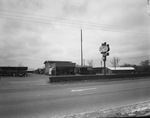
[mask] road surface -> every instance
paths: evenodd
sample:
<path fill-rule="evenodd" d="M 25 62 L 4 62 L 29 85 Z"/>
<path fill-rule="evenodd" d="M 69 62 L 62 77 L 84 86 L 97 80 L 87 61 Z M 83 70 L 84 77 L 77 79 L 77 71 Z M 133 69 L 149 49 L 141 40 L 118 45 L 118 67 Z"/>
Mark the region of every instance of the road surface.
<path fill-rule="evenodd" d="M 1 86 L 0 89 L 0 118 L 51 118 L 55 117 L 58 118 L 61 116 L 72 114 L 85 112 L 108 108 L 123 105 L 129 104 L 142 101 L 149 100 L 150 100 L 150 79 L 146 78 L 148 79 L 136 80 L 119 81 L 107 82 L 87 83 L 65 84 L 51 84 L 47 83 L 43 84 L 31 84 L 29 86 L 28 82 L 20 83 L 16 81 L 14 82 L 5 82 L 5 83 L 7 87 Z M 43 81 L 47 81 L 46 79 Z M 33 83 L 37 82 L 33 81 Z"/>

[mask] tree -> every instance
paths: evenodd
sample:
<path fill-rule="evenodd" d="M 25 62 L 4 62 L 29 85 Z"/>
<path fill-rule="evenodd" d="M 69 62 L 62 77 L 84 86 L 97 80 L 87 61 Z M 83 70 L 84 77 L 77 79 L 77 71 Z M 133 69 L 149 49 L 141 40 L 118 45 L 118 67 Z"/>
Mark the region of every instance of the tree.
<path fill-rule="evenodd" d="M 23 67 L 22 63 L 21 62 L 17 65 L 20 67 Z"/>
<path fill-rule="evenodd" d="M 140 65 L 142 69 L 142 71 L 146 72 L 150 71 L 150 65 L 149 67 L 150 61 L 148 60 L 144 60 L 146 61 L 141 61 Z"/>
<path fill-rule="evenodd" d="M 89 66 L 93 67 L 93 60 L 88 60 L 87 62 Z"/>
<path fill-rule="evenodd" d="M 118 67 L 119 65 L 120 59 L 117 57 L 113 57 L 113 58 L 110 62 L 114 68 Z"/>
<path fill-rule="evenodd" d="M 133 67 L 133 65 L 126 63 L 123 65 L 120 66 L 122 67 Z"/>
<path fill-rule="evenodd" d="M 149 66 L 150 62 L 149 60 L 144 60 L 146 61 L 143 61 L 139 64 L 142 66 Z"/>

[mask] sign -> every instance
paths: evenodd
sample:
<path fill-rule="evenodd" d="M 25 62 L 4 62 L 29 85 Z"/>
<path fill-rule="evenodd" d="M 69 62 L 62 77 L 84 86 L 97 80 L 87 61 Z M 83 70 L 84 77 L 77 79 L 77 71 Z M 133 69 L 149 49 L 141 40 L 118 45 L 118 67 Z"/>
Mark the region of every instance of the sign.
<path fill-rule="evenodd" d="M 104 75 L 106 75 L 106 57 L 109 56 L 109 52 L 110 48 L 109 49 L 109 44 L 108 44 L 106 42 L 102 43 L 102 44 L 99 48 L 99 50 L 103 56 L 102 58 L 104 62 Z"/>
<path fill-rule="evenodd" d="M 108 46 L 100 46 L 99 51 L 102 52 L 107 52 L 108 50 Z"/>
<path fill-rule="evenodd" d="M 108 56 L 108 53 L 104 53 L 103 56 L 104 58 L 104 56 Z"/>

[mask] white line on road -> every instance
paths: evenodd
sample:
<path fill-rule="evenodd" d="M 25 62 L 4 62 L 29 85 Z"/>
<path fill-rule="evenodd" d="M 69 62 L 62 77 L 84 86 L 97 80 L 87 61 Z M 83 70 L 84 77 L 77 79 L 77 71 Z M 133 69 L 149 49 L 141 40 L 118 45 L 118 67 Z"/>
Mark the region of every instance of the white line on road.
<path fill-rule="evenodd" d="M 71 90 L 71 92 L 83 92 L 81 91 L 93 90 L 97 88 L 86 88 L 84 89 L 79 89 Z"/>

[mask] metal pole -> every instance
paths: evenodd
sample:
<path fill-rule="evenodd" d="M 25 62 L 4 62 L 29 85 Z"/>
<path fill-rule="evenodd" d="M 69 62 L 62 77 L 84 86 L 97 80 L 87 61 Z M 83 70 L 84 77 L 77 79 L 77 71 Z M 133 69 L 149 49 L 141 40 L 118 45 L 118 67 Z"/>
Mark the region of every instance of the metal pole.
<path fill-rule="evenodd" d="M 83 66 L 83 55 L 82 42 L 82 28 L 81 30 L 81 66 Z"/>
<path fill-rule="evenodd" d="M 104 56 L 104 75 L 106 75 L 106 56 Z"/>
<path fill-rule="evenodd" d="M 105 74 L 105 60 L 104 62 L 104 76 Z"/>

